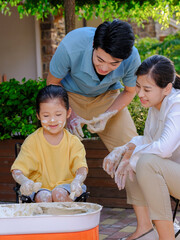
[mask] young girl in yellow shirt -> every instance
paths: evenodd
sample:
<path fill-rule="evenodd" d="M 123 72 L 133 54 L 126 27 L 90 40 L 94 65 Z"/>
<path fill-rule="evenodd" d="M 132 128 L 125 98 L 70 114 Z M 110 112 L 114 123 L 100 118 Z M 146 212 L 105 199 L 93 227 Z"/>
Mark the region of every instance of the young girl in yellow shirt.
<path fill-rule="evenodd" d="M 67 92 L 61 86 L 49 85 L 39 91 L 36 101 L 36 107 L 37 117 L 40 121 L 42 127 L 37 130 L 26 138 L 22 146 L 19 154 L 12 166 L 11 169 L 14 180 L 21 185 L 20 190 L 22 194 L 31 196 L 32 200 L 36 202 L 57 202 L 72 201 L 69 196 L 71 192 L 76 197 L 80 196 L 82 192 L 86 192 L 86 187 L 83 183 L 87 175 L 87 165 L 85 155 L 85 150 L 83 145 L 77 137 L 68 132 L 65 128 L 67 118 L 69 118 L 71 111 L 69 104 Z"/>

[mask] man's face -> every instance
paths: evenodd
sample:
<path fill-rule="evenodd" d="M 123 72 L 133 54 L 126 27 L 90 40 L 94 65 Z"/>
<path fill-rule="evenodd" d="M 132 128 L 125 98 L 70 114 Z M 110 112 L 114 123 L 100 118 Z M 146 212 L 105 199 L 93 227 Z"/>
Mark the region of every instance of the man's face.
<path fill-rule="evenodd" d="M 111 54 L 106 53 L 103 49 L 99 48 L 98 49 L 94 49 L 93 54 L 93 59 L 92 57 L 94 67 L 97 73 L 101 75 L 106 75 L 120 66 L 120 65 L 123 60 L 121 59 L 115 58 L 110 55 Z"/>

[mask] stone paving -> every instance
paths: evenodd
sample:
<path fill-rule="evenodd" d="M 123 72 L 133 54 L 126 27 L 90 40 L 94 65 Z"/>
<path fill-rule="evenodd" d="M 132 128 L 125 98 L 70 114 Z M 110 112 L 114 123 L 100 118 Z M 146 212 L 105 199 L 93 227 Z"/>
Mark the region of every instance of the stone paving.
<path fill-rule="evenodd" d="M 115 208 L 103 208 L 101 214 L 99 228 L 99 240 L 115 240 L 120 239 L 127 236 L 136 230 L 136 218 L 133 209 Z M 177 215 L 177 220 L 180 221 L 180 212 L 178 212 Z M 180 235 L 176 238 L 176 239 L 180 239 Z"/>

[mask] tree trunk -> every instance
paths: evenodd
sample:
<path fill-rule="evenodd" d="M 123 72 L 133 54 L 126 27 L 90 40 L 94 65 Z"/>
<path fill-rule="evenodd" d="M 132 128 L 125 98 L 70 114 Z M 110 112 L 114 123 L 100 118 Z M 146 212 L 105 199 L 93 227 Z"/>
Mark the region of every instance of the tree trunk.
<path fill-rule="evenodd" d="M 75 29 L 75 0 L 64 0 L 64 4 L 65 18 L 65 28 L 66 34 L 72 30 Z"/>

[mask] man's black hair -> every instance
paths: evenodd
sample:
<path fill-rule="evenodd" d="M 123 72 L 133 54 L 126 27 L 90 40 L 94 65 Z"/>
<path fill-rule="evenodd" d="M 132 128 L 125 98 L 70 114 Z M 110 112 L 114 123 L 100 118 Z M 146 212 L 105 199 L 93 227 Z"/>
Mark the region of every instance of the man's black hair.
<path fill-rule="evenodd" d="M 95 33 L 93 47 L 96 49 L 100 48 L 104 50 L 104 51 L 112 56 L 112 57 L 122 59 L 127 59 L 131 54 L 135 39 L 133 31 L 131 25 L 128 23 L 117 19 L 111 22 L 107 21 L 103 23 L 98 26 Z"/>

